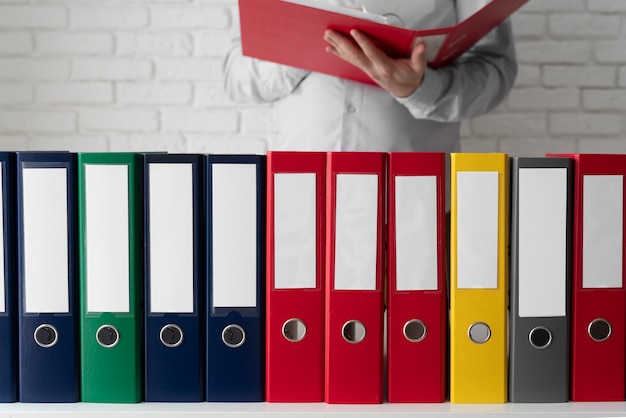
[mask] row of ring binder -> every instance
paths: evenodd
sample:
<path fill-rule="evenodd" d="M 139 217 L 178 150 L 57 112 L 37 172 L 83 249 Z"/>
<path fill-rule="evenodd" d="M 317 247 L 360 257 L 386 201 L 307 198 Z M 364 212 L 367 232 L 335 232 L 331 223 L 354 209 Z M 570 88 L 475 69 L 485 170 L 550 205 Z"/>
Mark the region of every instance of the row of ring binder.
<path fill-rule="evenodd" d="M 6 402 L 165 402 L 240 401 L 358 403 L 407 402 L 497 403 L 510 402 L 620 401 L 625 400 L 626 296 L 623 283 L 624 183 L 626 156 L 584 154 L 521 158 L 501 154 L 452 153 L 448 173 L 444 153 L 312 152 L 270 152 L 265 155 L 219 155 L 139 153 L 4 152 L 0 154 L 0 249 L 4 286 L 0 287 L 0 329 L 9 336 L 0 345 L 0 400 Z M 446 176 L 450 178 L 450 197 L 445 196 Z"/>

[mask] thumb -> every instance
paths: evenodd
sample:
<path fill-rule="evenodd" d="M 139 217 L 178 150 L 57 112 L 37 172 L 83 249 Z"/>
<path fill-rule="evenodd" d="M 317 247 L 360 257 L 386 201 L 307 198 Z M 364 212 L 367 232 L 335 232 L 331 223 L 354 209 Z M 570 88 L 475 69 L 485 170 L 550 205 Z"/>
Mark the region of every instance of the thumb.
<path fill-rule="evenodd" d="M 427 65 L 426 58 L 426 44 L 422 40 L 418 39 L 415 44 L 412 51 L 410 60 L 414 68 L 422 70 Z"/>

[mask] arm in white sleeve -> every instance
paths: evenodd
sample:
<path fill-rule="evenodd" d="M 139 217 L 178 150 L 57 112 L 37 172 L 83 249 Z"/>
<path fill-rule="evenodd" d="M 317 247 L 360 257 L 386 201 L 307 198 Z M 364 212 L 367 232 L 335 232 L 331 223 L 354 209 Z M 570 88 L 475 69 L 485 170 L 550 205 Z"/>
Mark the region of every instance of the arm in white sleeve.
<path fill-rule="evenodd" d="M 224 87 L 229 98 L 234 101 L 242 103 L 250 102 L 261 103 L 275 101 L 290 94 L 307 75 L 308 71 L 242 56 L 240 41 L 238 40 L 226 56 L 223 67 Z"/>
<path fill-rule="evenodd" d="M 411 95 L 405 98 L 397 98 L 410 112 L 416 119 L 429 119 L 444 122 L 454 122 L 484 114 L 496 107 L 510 92 L 517 74 L 517 64 L 515 55 L 514 42 L 510 21 L 508 20 L 487 35 L 465 54 L 450 65 L 439 69 L 427 69 L 421 86 Z"/>

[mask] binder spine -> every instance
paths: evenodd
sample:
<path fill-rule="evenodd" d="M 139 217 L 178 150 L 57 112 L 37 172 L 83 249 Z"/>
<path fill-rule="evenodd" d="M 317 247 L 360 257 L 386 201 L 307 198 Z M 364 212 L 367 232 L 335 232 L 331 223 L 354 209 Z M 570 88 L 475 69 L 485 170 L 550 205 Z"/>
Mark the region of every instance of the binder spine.
<path fill-rule="evenodd" d="M 151 402 L 198 402 L 204 400 L 205 361 L 204 338 L 204 265 L 202 261 L 204 256 L 203 186 L 203 160 L 200 155 L 156 154 L 145 154 L 143 166 L 143 197 L 144 229 L 143 234 L 145 259 L 143 263 L 145 275 L 145 305 L 144 360 L 145 400 Z M 152 185 L 150 166 L 154 164 L 166 166 L 190 166 L 191 185 L 175 184 L 179 187 L 189 187 L 192 194 L 191 216 L 181 216 L 192 225 L 192 276 L 193 308 L 179 313 L 168 307 L 168 312 L 161 312 L 152 305 L 151 295 L 153 274 L 158 274 L 151 269 L 152 257 L 160 257 L 153 254 L 152 225 L 151 215 L 154 209 L 150 206 Z M 169 330 L 178 330 L 179 334 L 169 341 L 164 335 Z M 182 280 L 183 277 L 172 276 L 171 280 Z"/>
<path fill-rule="evenodd" d="M 3 266 L 2 277 L 4 289 L 4 312 L 0 313 L 0 331 L 7 336 L 0 345 L 0 370 L 4 370 L 0 375 L 0 402 L 6 403 L 18 401 L 18 374 L 17 367 L 18 354 L 17 335 L 17 272 L 16 268 L 17 262 L 16 252 L 15 205 L 16 200 L 15 179 L 15 153 L 0 152 L 0 168 L 2 176 L 0 184 L 0 192 L 2 199 L 1 214 L 2 226 L 3 252 Z"/>
<path fill-rule="evenodd" d="M 324 402 L 324 232 L 326 152 L 307 152 L 269 151 L 267 157 L 267 216 L 266 251 L 267 255 L 266 298 L 266 402 Z"/>
<path fill-rule="evenodd" d="M 78 155 L 79 215 L 80 305 L 81 355 L 81 401 L 101 403 L 133 403 L 140 402 L 142 398 L 143 381 L 141 369 L 142 361 L 142 321 L 140 316 L 141 308 L 141 255 L 139 251 L 141 232 L 139 207 L 140 203 L 137 187 L 140 180 L 137 165 L 142 157 L 131 153 L 82 153 Z M 91 295 L 98 298 L 97 308 L 89 310 L 88 296 L 88 269 L 87 238 L 89 234 L 87 230 L 87 196 L 96 190 L 87 190 L 86 178 L 87 168 L 100 170 L 109 165 L 126 167 L 126 194 L 116 190 L 116 197 L 127 196 L 127 215 L 128 227 L 126 237 L 128 241 L 128 306 L 122 309 L 117 306 L 112 310 L 104 307 L 120 302 L 111 299 L 103 300 L 102 295 Z M 111 341 L 97 338 L 101 331 L 109 334 Z M 117 337 L 111 333 L 109 325 L 117 329 Z M 98 180 L 103 180 L 100 172 Z"/>
<path fill-rule="evenodd" d="M 206 165 L 206 190 L 208 191 L 206 200 L 207 234 L 206 260 L 208 260 L 207 274 L 208 282 L 207 291 L 206 386 L 206 400 L 211 401 L 234 402 L 258 402 L 264 400 L 265 342 L 265 321 L 264 317 L 265 285 L 265 209 L 266 157 L 259 155 L 208 155 Z M 214 298 L 216 294 L 215 280 L 216 259 L 213 254 L 214 250 L 220 246 L 212 241 L 216 226 L 212 222 L 214 215 L 214 204 L 218 199 L 213 198 L 214 189 L 215 167 L 224 165 L 234 166 L 243 165 L 253 166 L 256 184 L 254 221 L 256 225 L 254 270 L 256 275 L 253 285 L 255 289 L 254 306 L 226 306 L 220 303 L 217 307 Z"/>
<path fill-rule="evenodd" d="M 76 207 L 76 155 L 71 153 L 17 152 L 17 203 L 18 247 L 19 311 L 19 399 L 24 402 L 75 402 L 79 400 L 79 367 L 76 292 L 77 288 Z M 62 181 L 47 186 L 51 188 L 61 186 L 65 195 L 64 203 L 59 199 L 55 204 L 63 205 L 63 213 L 54 214 L 65 218 L 48 218 L 49 223 L 65 223 L 66 227 L 61 233 L 66 237 L 32 235 L 33 225 L 25 225 L 35 220 L 32 215 L 26 217 L 26 204 L 39 206 L 40 197 L 35 197 L 36 203 L 25 199 L 34 199 L 25 188 L 42 187 L 32 184 L 47 177 L 55 177 L 55 173 L 62 173 Z M 48 283 L 37 283 L 49 287 L 47 297 L 51 300 L 58 298 L 67 300 L 65 308 L 55 302 L 59 309 L 52 307 L 28 312 L 27 307 L 28 296 L 26 292 L 28 280 L 38 280 L 38 277 L 27 277 L 27 261 L 32 258 L 35 263 L 45 263 L 40 254 L 35 253 L 33 245 L 42 249 L 41 244 L 26 243 L 28 239 L 42 239 L 45 245 L 65 247 L 59 251 L 66 254 L 64 259 L 55 259 L 55 264 L 65 265 L 65 277 L 60 277 L 60 269 L 50 265 Z M 48 330 L 52 328 L 55 338 L 50 346 L 37 339 L 37 330 Z M 43 170 L 47 171 L 27 181 L 26 172 L 33 174 Z M 48 233 L 52 233 L 51 229 L 43 229 Z M 27 247 L 34 253 L 26 253 Z M 31 233 L 26 235 L 27 226 Z"/>
<path fill-rule="evenodd" d="M 601 401 L 625 401 L 625 355 L 626 339 L 624 322 L 626 317 L 626 290 L 624 283 L 623 243 L 625 231 L 623 195 L 626 161 L 623 154 L 575 154 L 567 156 L 574 161 L 574 198 L 572 267 L 570 400 L 578 402 Z M 586 181 L 616 179 L 622 184 L 618 189 L 611 188 L 611 193 L 602 193 L 601 199 L 614 199 L 620 207 L 612 207 L 607 214 L 588 209 L 587 204 L 593 205 L 595 199 L 586 200 L 591 191 L 599 192 Z M 595 242 L 586 235 L 587 221 L 604 223 L 609 217 L 610 233 L 621 235 L 621 248 L 606 245 L 606 241 Z M 593 339 L 590 326 L 597 320 L 602 324 L 609 324 L 611 330 L 607 338 Z M 605 280 L 609 275 L 619 279 L 619 284 L 603 287 L 594 285 L 593 278 Z M 606 259 L 603 263 L 595 263 L 593 259 L 588 259 L 588 252 L 598 251 L 598 247 L 603 252 L 611 252 L 613 255 L 603 254 Z M 606 274 L 606 265 L 610 265 L 610 274 Z M 586 285 L 587 279 L 592 282 L 590 286 Z M 593 226 L 588 232 L 593 235 Z M 617 209 L 622 213 L 616 214 Z"/>
<path fill-rule="evenodd" d="M 570 318 L 572 211 L 573 174 L 572 163 L 568 158 L 518 158 L 511 158 L 510 255 L 510 355 L 509 402 L 565 402 L 569 401 L 570 337 Z M 565 187 L 566 201 L 564 214 L 565 236 L 561 237 L 565 251 L 564 294 L 565 312 L 559 316 L 520 316 L 521 280 L 530 278 L 520 276 L 520 252 L 522 248 L 520 240 L 520 198 L 520 170 L 535 169 L 548 170 L 561 169 L 566 170 Z M 558 281 L 559 277 L 551 277 L 550 282 Z"/>
<path fill-rule="evenodd" d="M 507 359 L 508 239 L 508 201 L 509 163 L 507 154 L 456 154 L 451 155 L 451 190 L 450 325 L 450 399 L 452 403 L 503 403 L 507 401 L 508 366 Z"/>
<path fill-rule="evenodd" d="M 375 404 L 383 402 L 383 291 L 382 286 L 383 266 L 382 235 L 386 163 L 386 155 L 381 153 L 331 153 L 327 156 L 326 273 L 326 291 L 325 401 L 332 404 L 363 403 Z M 343 206 L 356 205 L 361 212 L 356 227 L 368 229 L 360 234 L 368 242 L 355 242 L 352 225 L 348 228 L 347 209 L 342 207 L 343 225 L 337 208 Z M 363 255 L 363 248 L 355 249 L 362 244 L 366 246 L 366 251 L 372 251 L 368 268 L 360 271 L 369 277 L 365 284 L 363 278 L 351 276 L 351 270 L 346 265 Z M 340 265 L 342 280 L 358 282 L 338 285 L 337 265 Z M 362 196 L 363 192 L 368 200 L 365 204 L 354 200 Z M 356 195 L 351 193 L 352 185 L 359 189 Z M 336 242 L 339 235 L 343 240 L 344 247 Z M 340 255 L 341 251 L 351 259 L 347 260 Z M 346 181 L 339 185 L 340 175 Z M 375 218 L 371 217 L 374 206 Z M 376 224 L 372 229 L 371 220 Z"/>
<path fill-rule="evenodd" d="M 445 157 L 443 153 L 389 153 L 387 248 L 387 401 L 395 403 L 422 402 L 443 402 L 446 396 L 447 380 L 447 308 L 445 236 Z"/>

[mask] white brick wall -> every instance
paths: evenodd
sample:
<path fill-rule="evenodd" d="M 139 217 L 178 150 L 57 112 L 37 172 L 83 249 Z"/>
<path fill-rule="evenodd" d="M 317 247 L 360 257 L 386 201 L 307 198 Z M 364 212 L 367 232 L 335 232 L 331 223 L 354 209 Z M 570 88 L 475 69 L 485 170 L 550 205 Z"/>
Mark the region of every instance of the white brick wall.
<path fill-rule="evenodd" d="M 498 145 L 496 150 L 523 156 L 540 156 L 548 152 L 626 152 L 626 104 L 624 84 L 626 60 L 626 3 L 622 0 L 532 0 L 513 17 L 520 70 L 516 85 L 508 99 L 492 114 L 469 121 L 470 129 L 463 148 L 470 151 L 481 150 L 480 138 L 496 136 Z"/>
<path fill-rule="evenodd" d="M 238 33 L 237 0 L 0 0 L 0 150 L 33 149 L 67 149 L 75 151 L 147 151 L 166 150 L 174 152 L 265 152 L 268 136 L 274 132 L 270 106 L 239 106 L 227 100 L 221 86 L 221 65 L 231 37 Z M 489 115 L 463 122 L 462 133 L 464 151 L 499 151 L 521 156 L 540 156 L 547 152 L 626 152 L 626 0 L 532 0 L 513 17 L 519 62 L 519 75 L 509 99 Z"/>

